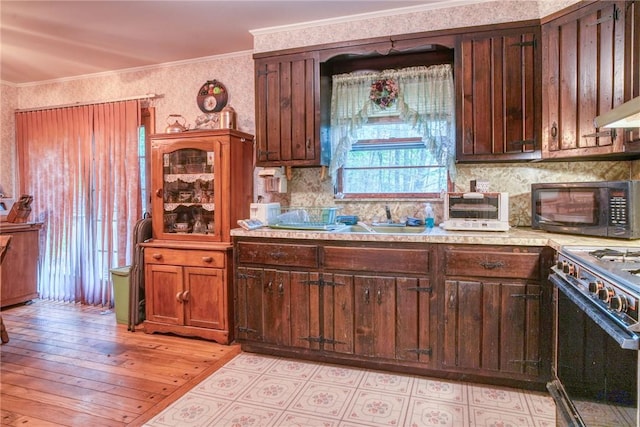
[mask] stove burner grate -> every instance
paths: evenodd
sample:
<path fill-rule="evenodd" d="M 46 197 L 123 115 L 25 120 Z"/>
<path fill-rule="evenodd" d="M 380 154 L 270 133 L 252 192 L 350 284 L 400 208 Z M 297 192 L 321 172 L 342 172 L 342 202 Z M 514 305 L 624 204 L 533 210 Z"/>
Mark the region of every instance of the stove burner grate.
<path fill-rule="evenodd" d="M 621 250 L 617 250 L 608 248 L 603 248 L 605 249 L 600 249 L 589 252 L 588 254 L 600 259 L 612 261 L 633 262 L 640 262 L 640 251 Z"/>

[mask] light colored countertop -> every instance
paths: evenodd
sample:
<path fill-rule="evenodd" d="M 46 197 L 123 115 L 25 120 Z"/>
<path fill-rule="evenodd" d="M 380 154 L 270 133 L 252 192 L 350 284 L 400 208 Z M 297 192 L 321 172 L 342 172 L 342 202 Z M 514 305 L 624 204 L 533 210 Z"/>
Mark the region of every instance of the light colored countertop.
<path fill-rule="evenodd" d="M 414 242 L 456 244 L 506 245 L 527 246 L 549 246 L 557 250 L 563 246 L 636 247 L 640 248 L 640 240 L 610 239 L 553 233 L 525 228 L 514 228 L 506 232 L 476 231 L 449 231 L 436 227 L 430 232 L 411 234 L 386 234 L 326 231 L 286 230 L 263 228 L 249 231 L 239 228 L 231 230 L 231 235 L 235 237 L 302 239 L 334 241 L 402 242 Z"/>

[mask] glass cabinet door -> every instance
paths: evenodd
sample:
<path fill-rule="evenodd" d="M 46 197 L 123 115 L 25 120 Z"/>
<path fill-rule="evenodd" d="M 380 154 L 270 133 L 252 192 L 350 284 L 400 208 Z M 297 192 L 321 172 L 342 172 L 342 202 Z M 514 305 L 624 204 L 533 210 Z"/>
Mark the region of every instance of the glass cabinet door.
<path fill-rule="evenodd" d="M 214 151 L 209 151 L 190 148 L 162 153 L 163 171 L 162 175 L 163 195 L 163 213 L 164 217 L 163 233 L 179 234 L 206 235 L 215 234 L 214 171 Z"/>

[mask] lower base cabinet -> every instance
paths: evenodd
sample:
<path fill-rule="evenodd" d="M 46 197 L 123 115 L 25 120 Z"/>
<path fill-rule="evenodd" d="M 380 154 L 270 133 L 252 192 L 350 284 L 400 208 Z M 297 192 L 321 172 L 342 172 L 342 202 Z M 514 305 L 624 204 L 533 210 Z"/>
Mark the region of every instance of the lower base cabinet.
<path fill-rule="evenodd" d="M 231 342 L 233 336 L 231 327 L 232 305 L 228 303 L 232 292 L 230 276 L 227 272 L 227 266 L 231 265 L 230 248 L 220 250 L 165 247 L 156 243 L 152 246 L 145 243 L 145 300 L 146 317 L 144 323 L 144 331 L 148 333 L 161 332 L 204 338 L 224 344 Z"/>
<path fill-rule="evenodd" d="M 497 250 L 498 260 L 469 260 L 466 253 L 495 255 L 483 249 L 435 244 L 354 242 L 296 241 L 235 237 L 236 338 L 245 350 L 403 372 L 541 389 L 550 375 L 550 346 L 545 345 L 551 325 L 549 294 L 542 282 L 543 256 L 541 248 L 513 248 Z M 523 252 L 526 267 L 520 266 L 516 273 L 502 273 L 508 280 L 484 279 L 484 275 L 496 273 L 492 262 L 512 268 L 519 258 Z M 458 276 L 454 266 L 468 264 L 467 272 L 474 273 L 473 262 L 488 263 L 489 271 L 474 278 Z M 537 271 L 523 273 L 528 267 Z"/>

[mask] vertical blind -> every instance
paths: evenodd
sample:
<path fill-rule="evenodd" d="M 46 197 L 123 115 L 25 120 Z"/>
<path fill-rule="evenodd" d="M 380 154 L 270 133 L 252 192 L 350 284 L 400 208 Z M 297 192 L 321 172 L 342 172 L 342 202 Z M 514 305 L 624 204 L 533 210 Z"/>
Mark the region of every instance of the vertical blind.
<path fill-rule="evenodd" d="M 124 101 L 16 113 L 16 134 L 21 193 L 34 195 L 31 220 L 43 222 L 39 276 L 40 298 L 108 306 L 113 300 L 109 269 L 130 264 L 132 253 L 131 235 L 137 219 L 141 216 L 140 181 L 138 154 L 138 130 L 140 123 L 140 106 L 137 100 Z"/>

